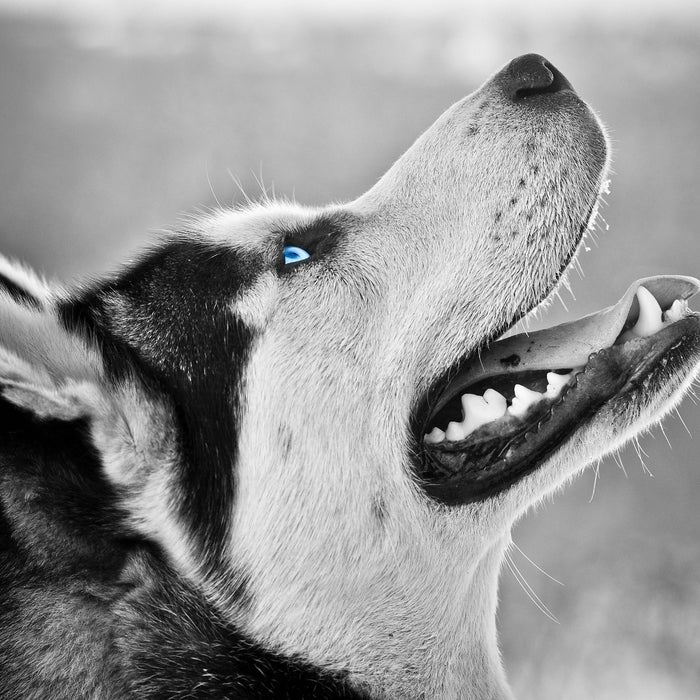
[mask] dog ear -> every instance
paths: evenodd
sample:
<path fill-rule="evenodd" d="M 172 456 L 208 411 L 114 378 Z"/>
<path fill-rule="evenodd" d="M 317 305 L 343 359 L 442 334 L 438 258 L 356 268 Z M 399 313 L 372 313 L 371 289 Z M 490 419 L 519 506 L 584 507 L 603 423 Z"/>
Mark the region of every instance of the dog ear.
<path fill-rule="evenodd" d="M 84 344 L 73 338 L 61 327 L 57 316 L 52 310 L 55 294 L 53 289 L 30 269 L 0 255 L 0 391 L 6 400 L 42 419 L 74 420 L 87 414 L 96 398 L 95 385 L 100 365 Z"/>
<path fill-rule="evenodd" d="M 48 283 L 37 275 L 29 268 L 16 261 L 12 261 L 0 254 L 0 289 L 19 303 L 40 308 L 53 296 L 54 290 Z"/>
<path fill-rule="evenodd" d="M 70 334 L 63 328 L 54 307 L 50 289 L 36 277 L 23 268 L 9 264 L 7 260 L 0 258 L 0 391 L 6 400 L 41 419 L 73 420 L 87 416 L 94 411 L 99 400 L 100 364 L 97 354 L 77 337 Z"/>
<path fill-rule="evenodd" d="M 62 421 L 76 426 L 92 445 L 101 465 L 101 473 L 114 489 L 130 525 L 135 531 L 162 544 L 175 561 L 189 566 L 189 555 L 169 505 L 173 497 L 173 472 L 178 459 L 176 425 L 170 400 L 135 372 L 127 369 L 116 378 L 106 369 L 102 346 L 82 326 L 70 329 L 62 322 L 61 301 L 48 289 L 45 293 L 16 284 L 16 289 L 0 280 L 0 399 L 6 406 L 23 413 L 19 418 L 31 421 Z M 18 453 L 39 453 L 46 448 L 41 443 L 24 446 L 14 441 L 30 439 L 31 431 L 4 435 L 5 426 L 0 425 L 0 458 L 13 460 Z M 61 468 L 69 471 L 78 465 L 62 463 Z M 45 464 L 52 464 L 53 454 L 46 454 Z M 13 282 L 19 277 L 11 278 L 0 271 L 0 276 Z"/>
<path fill-rule="evenodd" d="M 0 398 L 39 421 L 82 421 L 102 463 L 103 473 L 118 491 L 138 528 L 152 534 L 154 504 L 175 459 L 176 440 L 171 408 L 166 399 L 128 372 L 118 380 L 108 376 L 100 347 L 85 331 L 67 329 L 62 322 L 56 301 L 49 292 L 42 296 L 31 291 L 29 300 L 24 294 L 24 287 L 17 292 L 0 283 Z M 160 522 L 163 516 L 154 519 Z"/>
<path fill-rule="evenodd" d="M 11 266 L 3 258 L 0 262 L 0 397 L 39 420 L 85 421 L 89 427 L 91 439 L 100 454 L 107 476 L 118 485 L 129 485 L 135 476 L 136 465 L 146 460 L 154 439 L 148 435 L 157 420 L 161 440 L 172 437 L 164 425 L 167 410 L 155 395 L 151 397 L 137 378 L 127 376 L 118 381 L 108 378 L 101 352 L 96 342 L 86 332 L 69 331 L 62 322 L 54 294 L 46 285 L 25 269 Z"/>
<path fill-rule="evenodd" d="M 73 310 L 69 299 L 48 294 L 43 299 L 38 295 L 28 300 L 21 294 L 14 294 L 0 284 L 0 398 L 28 415 L 34 421 L 78 421 L 99 458 L 103 474 L 114 489 L 133 529 L 159 544 L 182 571 L 194 572 L 199 565 L 198 553 L 191 541 L 193 536 L 185 527 L 181 513 L 192 508 L 191 500 L 197 498 L 209 508 L 208 494 L 223 491 L 213 477 L 206 483 L 211 489 L 200 488 L 199 473 L 192 478 L 192 488 L 184 492 L 180 482 L 182 476 L 181 431 L 172 396 L 164 391 L 159 381 L 143 370 L 131 353 L 98 332 L 99 328 L 89 331 L 90 323 L 67 321 Z M 226 510 L 227 502 L 219 510 Z"/>

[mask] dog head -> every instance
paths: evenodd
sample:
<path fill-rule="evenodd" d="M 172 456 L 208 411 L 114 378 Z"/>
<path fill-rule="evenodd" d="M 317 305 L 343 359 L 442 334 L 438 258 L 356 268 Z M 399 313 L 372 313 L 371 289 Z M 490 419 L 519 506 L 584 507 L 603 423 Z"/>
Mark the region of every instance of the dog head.
<path fill-rule="evenodd" d="M 590 366 L 566 349 L 552 366 L 541 358 L 568 344 L 562 334 L 494 341 L 553 293 L 592 223 L 607 176 L 608 148 L 599 121 L 555 67 L 530 54 L 515 60 L 439 118 L 368 193 L 349 203 L 314 210 L 283 202 L 212 214 L 190 222 L 120 273 L 88 288 L 57 293 L 14 269 L 7 271 L 2 303 L 0 377 L 6 402 L 45 420 L 82 421 L 131 531 L 158 544 L 176 569 L 230 621 L 264 646 L 348 673 L 359 683 L 387 692 L 409 693 L 418 682 L 427 696 L 453 697 L 474 677 L 492 693 L 503 686 L 494 639 L 495 581 L 510 526 L 526 508 L 672 406 L 698 361 L 698 320 L 684 312 L 658 335 L 616 342 L 643 315 L 631 295 L 613 314 L 620 326 Z M 537 388 L 549 370 L 570 371 L 557 394 L 509 412 L 492 393 L 494 417 L 470 428 L 457 406 L 463 393 L 480 395 L 496 385 L 504 402 L 517 382 Z M 664 306 L 695 291 L 693 280 L 658 282 Z"/>

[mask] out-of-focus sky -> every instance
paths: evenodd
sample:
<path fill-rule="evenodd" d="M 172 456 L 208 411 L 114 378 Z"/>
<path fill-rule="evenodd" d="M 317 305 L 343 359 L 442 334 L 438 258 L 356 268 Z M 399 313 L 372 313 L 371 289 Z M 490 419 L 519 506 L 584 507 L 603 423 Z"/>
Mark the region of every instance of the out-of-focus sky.
<path fill-rule="evenodd" d="M 139 41 L 136 49 L 132 33 L 133 27 L 186 28 L 196 26 L 210 26 L 221 30 L 229 26 L 240 28 L 249 25 L 254 32 L 264 35 L 266 28 L 279 36 L 281 27 L 289 31 L 311 24 L 336 26 L 397 21 L 398 25 L 420 22 L 449 22 L 453 29 L 458 29 L 462 39 L 453 67 L 462 73 L 489 73 L 508 53 L 508 37 L 514 26 L 521 25 L 524 36 L 559 32 L 559 24 L 599 24 L 609 31 L 619 25 L 626 27 L 647 26 L 651 23 L 700 22 L 700 2 L 696 0 L 564 0 L 489 0 L 485 2 L 470 2 L 466 0 L 257 0 L 250 2 L 242 0 L 137 0 L 0 0 L 0 12 L 7 10 L 16 15 L 62 18 L 72 22 L 74 37 L 84 45 L 93 48 L 111 48 L 144 51 L 163 46 L 160 42 Z M 407 55 L 408 63 L 412 59 L 410 50 Z M 500 32 L 505 23 L 507 32 Z M 449 43 L 442 56 L 449 52 Z"/>
<path fill-rule="evenodd" d="M 316 16 L 369 19 L 394 14 L 405 16 L 444 15 L 453 16 L 461 12 L 472 17 L 496 16 L 504 12 L 514 15 L 541 15 L 548 13 L 549 17 L 578 14 L 601 17 L 619 17 L 630 23 L 651 15 L 684 13 L 698 14 L 698 3 L 694 0 L 636 0 L 632 3 L 627 0 L 530 0 L 519 2 L 512 0 L 491 0 L 481 3 L 458 0 L 257 0 L 253 2 L 230 0 L 150 0 L 146 3 L 141 0 L 0 0 L 0 6 L 27 12 L 69 13 L 86 16 L 90 15 L 108 18 L 146 18 L 153 17 L 174 21 L 199 17 L 216 18 Z"/>

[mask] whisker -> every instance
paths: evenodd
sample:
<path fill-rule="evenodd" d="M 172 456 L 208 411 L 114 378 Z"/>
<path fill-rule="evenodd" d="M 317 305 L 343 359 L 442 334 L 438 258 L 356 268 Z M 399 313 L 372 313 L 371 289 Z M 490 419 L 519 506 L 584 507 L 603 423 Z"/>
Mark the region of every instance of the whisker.
<path fill-rule="evenodd" d="M 576 298 L 568 276 L 562 280 L 562 284 L 566 289 L 569 293 L 574 301 L 576 301 Z"/>
<path fill-rule="evenodd" d="M 644 456 L 648 458 L 650 457 L 648 453 L 644 450 L 639 441 L 639 437 L 635 435 L 635 441 L 639 450 L 641 451 Z M 650 430 L 646 432 L 650 432 Z"/>
<path fill-rule="evenodd" d="M 675 412 L 679 419 L 681 423 L 690 437 L 693 438 L 693 436 L 682 416 L 678 407 L 675 407 Z"/>
<path fill-rule="evenodd" d="M 551 580 L 556 583 L 562 586 L 565 586 L 565 584 L 554 577 L 547 572 L 538 565 L 527 555 L 524 552 L 515 542 L 511 542 L 512 546 L 533 566 L 539 571 L 546 576 Z"/>
<path fill-rule="evenodd" d="M 526 594 L 535 605 L 544 615 L 557 624 L 560 624 L 558 620 L 529 585 L 517 567 L 508 553 L 506 553 L 505 558 L 506 564 L 516 580 Z"/>
<path fill-rule="evenodd" d="M 588 502 L 591 503 L 593 500 L 596 492 L 596 488 L 600 474 L 600 460 L 594 468 L 594 478 L 592 491 Z"/>
<path fill-rule="evenodd" d="M 612 455 L 617 464 L 622 471 L 625 476 L 625 478 L 629 478 L 625 467 L 622 461 L 621 455 L 620 455 L 619 451 L 615 451 Z"/>
<path fill-rule="evenodd" d="M 639 459 L 643 468 L 644 472 L 653 478 L 653 474 L 646 464 L 642 456 L 642 454 L 648 457 L 648 455 L 641 446 L 637 437 L 635 437 L 633 443 Z"/>
<path fill-rule="evenodd" d="M 245 191 L 239 178 L 233 174 L 233 173 L 230 169 L 226 169 L 228 174 L 240 192 L 245 201 L 248 206 L 253 206 L 255 203 L 249 196 Z"/>
<path fill-rule="evenodd" d="M 208 185 L 216 203 L 220 209 L 224 208 L 218 198 L 211 181 L 207 163 L 205 163 L 205 172 Z"/>
<path fill-rule="evenodd" d="M 272 201 L 264 184 L 263 173 L 262 168 L 263 168 L 261 160 L 259 166 L 259 174 L 257 175 L 251 169 L 251 173 L 261 191 L 261 200 L 264 204 L 268 204 L 272 202 Z"/>
<path fill-rule="evenodd" d="M 555 290 L 555 294 L 557 298 L 561 303 L 567 313 L 569 313 L 569 310 L 566 304 L 561 296 L 559 289 Z"/>

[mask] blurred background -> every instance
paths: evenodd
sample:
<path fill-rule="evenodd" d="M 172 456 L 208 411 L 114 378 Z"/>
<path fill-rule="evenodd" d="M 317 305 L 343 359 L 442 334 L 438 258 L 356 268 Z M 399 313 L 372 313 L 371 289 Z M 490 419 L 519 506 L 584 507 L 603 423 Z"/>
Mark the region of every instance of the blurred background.
<path fill-rule="evenodd" d="M 241 188 L 255 199 L 265 189 L 311 205 L 352 198 L 368 188 L 440 113 L 516 55 L 536 50 L 559 67 L 608 124 L 615 149 L 614 174 L 597 246 L 581 257 L 586 278 L 571 275 L 575 297 L 562 293 L 572 318 L 614 302 L 635 278 L 658 273 L 700 274 L 698 171 L 700 163 L 700 14 L 697 3 L 667 0 L 663 3 L 531 0 L 524 4 L 493 0 L 481 8 L 447 0 L 408 2 L 258 0 L 255 4 L 207 0 L 112 0 L 0 0 L 0 250 L 66 282 L 106 271 L 146 241 L 148 232 L 166 227 L 196 206 L 242 202 Z M 676 415 L 661 430 L 640 439 L 644 465 L 633 448 L 601 465 L 595 489 L 593 470 L 515 527 L 513 560 L 521 574 L 503 570 L 499 627 L 508 674 L 519 699 L 695 698 L 700 687 L 700 472 L 697 447 Z M 687 398 L 680 411 L 691 434 L 700 434 L 700 410 Z M 566 313 L 557 301 L 542 321 L 547 325 L 563 320 Z M 517 581 L 519 576 L 543 604 L 535 605 Z"/>

